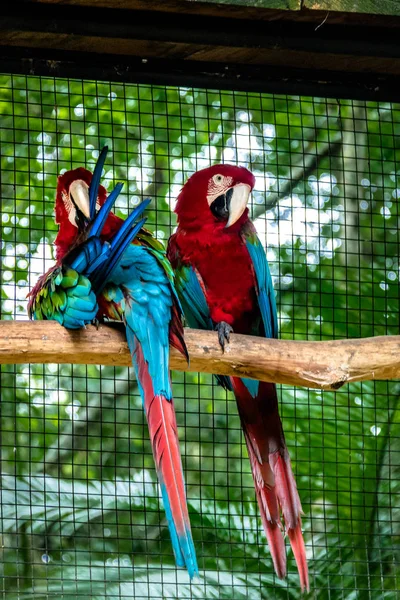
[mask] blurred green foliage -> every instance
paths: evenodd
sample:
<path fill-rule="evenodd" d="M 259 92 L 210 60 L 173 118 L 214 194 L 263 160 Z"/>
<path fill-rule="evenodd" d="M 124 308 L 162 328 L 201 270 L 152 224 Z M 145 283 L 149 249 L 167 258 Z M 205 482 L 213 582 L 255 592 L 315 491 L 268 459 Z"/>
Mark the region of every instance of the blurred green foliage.
<path fill-rule="evenodd" d="M 395 105 L 139 85 L 4 75 L 0 77 L 2 262 L 1 319 L 26 319 L 26 294 L 38 278 L 52 263 L 51 244 L 56 234 L 53 207 L 57 173 L 80 166 L 93 168 L 100 148 L 107 143 L 110 148 L 105 170 L 105 184 L 110 190 L 118 179 L 126 183 L 117 205 L 122 217 L 145 195 L 153 198 L 147 225 L 166 241 L 175 223 L 173 203 L 184 181 L 194 170 L 222 161 L 246 165 L 257 175 L 252 208 L 260 238 L 265 242 L 278 300 L 281 336 L 287 339 L 331 339 L 399 333 L 399 186 L 400 106 Z M 155 478 L 150 444 L 136 384 L 129 369 L 78 365 L 15 365 L 1 368 L 1 589 L 6 600 L 61 598 L 299 598 L 298 578 L 290 549 L 288 578 L 284 583 L 275 578 L 257 509 L 253 485 L 234 400 L 205 375 L 173 373 L 173 384 L 192 526 L 202 579 L 190 585 L 185 572 L 176 570 Z M 394 381 L 354 383 L 335 393 L 281 386 L 281 414 L 305 515 L 303 521 L 313 599 L 396 598 L 399 590 L 400 506 L 400 431 L 399 384 Z"/>

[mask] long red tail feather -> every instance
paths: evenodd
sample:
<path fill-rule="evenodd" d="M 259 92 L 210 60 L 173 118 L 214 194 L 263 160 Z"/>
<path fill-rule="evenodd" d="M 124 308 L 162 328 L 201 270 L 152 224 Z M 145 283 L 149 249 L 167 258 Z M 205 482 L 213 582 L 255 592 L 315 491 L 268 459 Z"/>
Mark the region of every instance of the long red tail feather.
<path fill-rule="evenodd" d="M 184 480 L 173 400 L 159 394 L 155 395 L 150 374 L 139 343 L 137 343 L 135 357 L 138 367 L 138 378 L 143 390 L 144 400 L 144 407 L 147 419 L 157 473 L 161 489 L 176 561 L 179 566 L 186 566 L 191 578 L 198 574 L 197 561 L 191 531 L 186 499 Z"/>
<path fill-rule="evenodd" d="M 280 520 L 280 513 L 276 495 L 274 489 L 265 484 L 266 479 L 265 467 L 270 471 L 269 465 L 261 465 L 254 452 L 251 444 L 245 435 L 253 476 L 258 504 L 263 525 L 273 561 L 275 570 L 279 578 L 283 579 L 286 575 L 286 555 L 284 539 L 282 533 L 282 526 Z M 273 476 L 271 472 L 272 480 Z"/>
<path fill-rule="evenodd" d="M 302 509 L 285 442 L 278 407 L 275 384 L 259 382 L 258 396 L 254 399 L 241 379 L 231 378 L 232 384 L 247 445 L 261 518 L 270 549 L 276 573 L 281 578 L 286 577 L 286 556 L 282 525 L 280 516 L 281 512 L 298 568 L 302 592 L 309 589 L 308 572 L 305 547 L 301 529 L 301 519 Z"/>
<path fill-rule="evenodd" d="M 289 537 L 294 556 L 296 561 L 299 573 L 300 583 L 302 591 L 306 590 L 309 591 L 309 584 L 308 569 L 304 541 L 301 529 L 301 520 L 299 519 L 297 526 L 293 529 L 289 528 L 287 532 Z"/>

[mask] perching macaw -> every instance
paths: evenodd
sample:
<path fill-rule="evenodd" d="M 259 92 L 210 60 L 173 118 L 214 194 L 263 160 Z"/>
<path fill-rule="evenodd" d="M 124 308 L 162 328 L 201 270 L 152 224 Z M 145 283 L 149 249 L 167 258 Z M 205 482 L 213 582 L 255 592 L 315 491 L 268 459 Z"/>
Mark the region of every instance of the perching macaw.
<path fill-rule="evenodd" d="M 95 319 L 99 309 L 96 296 L 102 290 L 107 279 L 111 275 L 127 247 L 141 229 L 146 219 L 144 218 L 135 224 L 136 219 L 141 216 L 150 201 L 146 200 L 137 207 L 110 239 L 110 243 L 102 240 L 100 236 L 102 232 L 113 205 L 122 187 L 119 183 L 98 211 L 93 204 L 93 215 L 85 214 L 78 208 L 76 212 L 81 222 L 80 233 L 68 248 L 62 254 L 57 247 L 57 263 L 42 276 L 29 294 L 28 313 L 30 318 L 38 320 L 55 320 L 69 329 L 81 328 Z M 81 200 L 78 192 L 76 202 L 78 207 Z M 86 213 L 86 206 L 82 204 L 82 208 Z"/>
<path fill-rule="evenodd" d="M 133 243 L 129 244 L 112 268 L 102 274 L 97 271 L 94 283 L 100 290 L 97 296 L 99 310 L 84 316 L 87 324 L 96 314 L 99 319 L 106 317 L 125 322 L 127 338 L 148 424 L 155 462 L 176 561 L 178 566 L 186 567 L 191 578 L 199 573 L 187 507 L 185 489 L 169 372 L 169 342 L 187 356 L 181 317 L 181 307 L 174 288 L 174 275 L 161 244 L 154 239 L 148 231 L 141 229 Z M 92 173 L 82 167 L 65 173 L 58 180 L 55 211 L 59 230 L 55 243 L 58 264 L 63 261 L 66 255 L 92 221 L 95 211 L 109 202 L 105 188 L 98 183 L 105 158 L 106 150 L 102 151 L 92 179 Z M 110 211 L 102 229 L 97 232 L 101 242 L 112 242 L 125 222 Z"/>
<path fill-rule="evenodd" d="M 255 183 L 254 175 L 245 168 L 229 165 L 215 165 L 197 172 L 187 181 L 178 197 L 175 210 L 178 221 L 177 231 L 170 237 L 167 254 L 176 274 L 176 286 L 188 325 L 194 328 L 217 330 L 222 351 L 232 331 L 243 334 L 268 337 L 278 337 L 277 313 L 271 277 L 265 253 L 248 214 L 247 202 Z M 305 549 L 301 528 L 301 505 L 286 446 L 280 418 L 275 384 L 235 377 L 217 376 L 219 383 L 235 394 L 240 419 L 249 455 L 258 503 L 264 528 L 268 541 L 276 573 L 281 578 L 286 577 L 286 553 L 281 520 L 281 512 L 298 567 L 302 590 L 309 589 L 308 572 Z"/>

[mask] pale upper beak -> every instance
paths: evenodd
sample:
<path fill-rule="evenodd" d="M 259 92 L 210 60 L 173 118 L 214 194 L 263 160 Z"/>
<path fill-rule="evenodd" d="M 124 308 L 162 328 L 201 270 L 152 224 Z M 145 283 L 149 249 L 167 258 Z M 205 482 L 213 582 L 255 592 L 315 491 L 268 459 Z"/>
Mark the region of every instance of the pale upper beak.
<path fill-rule="evenodd" d="M 230 200 L 228 209 L 229 211 L 229 216 L 228 221 L 225 228 L 232 226 L 242 215 L 248 203 L 251 191 L 251 187 L 247 184 L 240 183 L 236 185 L 232 188 L 233 192 Z"/>
<path fill-rule="evenodd" d="M 69 190 L 69 194 L 73 201 L 76 206 L 87 219 L 90 219 L 89 194 L 89 190 L 88 186 L 85 181 L 80 180 L 76 180 L 71 183 Z"/>

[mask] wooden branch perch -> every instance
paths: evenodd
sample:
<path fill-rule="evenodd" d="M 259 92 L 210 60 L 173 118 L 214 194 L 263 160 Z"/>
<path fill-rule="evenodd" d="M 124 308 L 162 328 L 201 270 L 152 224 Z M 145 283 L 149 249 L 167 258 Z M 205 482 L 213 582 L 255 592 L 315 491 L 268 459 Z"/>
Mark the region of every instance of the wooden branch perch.
<path fill-rule="evenodd" d="M 185 329 L 185 336 L 191 360 L 189 366 L 176 349 L 171 349 L 171 368 L 183 371 L 193 371 L 238 376 L 298 386 L 336 390 L 346 383 L 365 380 L 382 380 L 400 378 L 400 336 L 393 336 L 331 341 L 292 341 L 269 339 L 233 334 L 224 355 L 219 346 L 216 332 Z M 62 363 L 116 365 L 131 366 L 131 360 L 123 328 L 114 324 L 100 325 L 98 331 L 93 325 L 78 331 L 69 331 L 53 321 L 0 321 L 0 364 L 41 363 Z"/>

